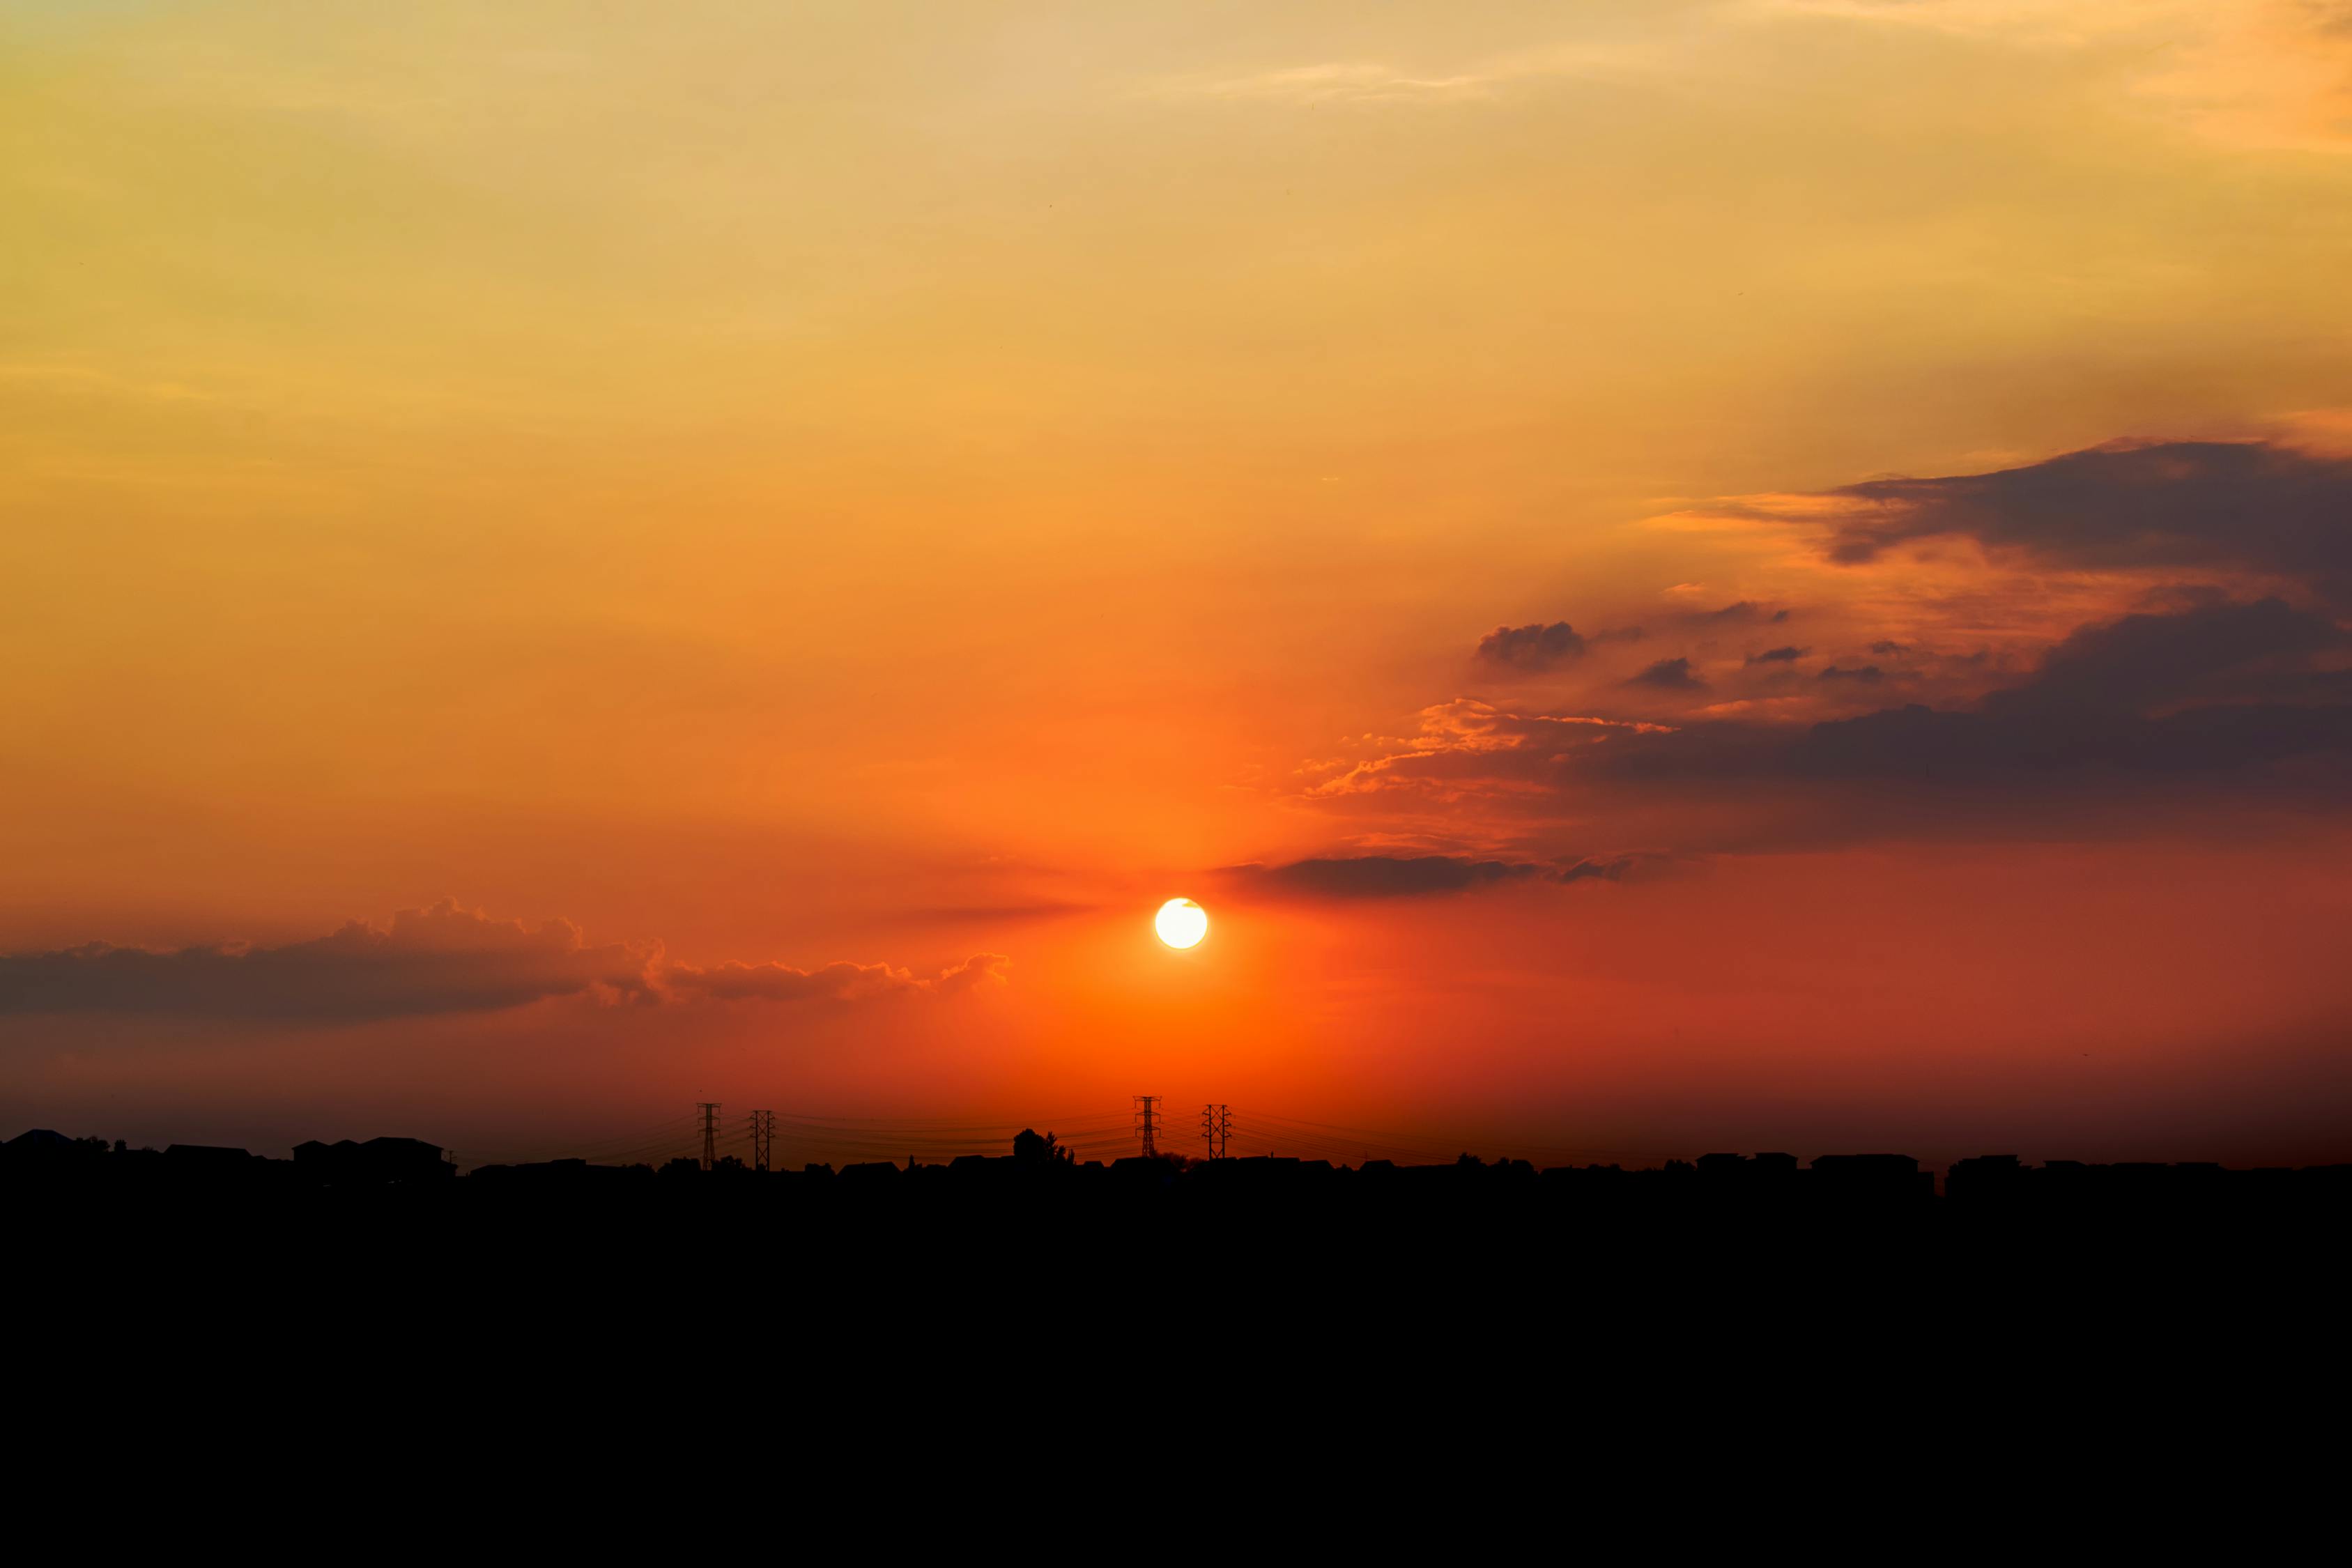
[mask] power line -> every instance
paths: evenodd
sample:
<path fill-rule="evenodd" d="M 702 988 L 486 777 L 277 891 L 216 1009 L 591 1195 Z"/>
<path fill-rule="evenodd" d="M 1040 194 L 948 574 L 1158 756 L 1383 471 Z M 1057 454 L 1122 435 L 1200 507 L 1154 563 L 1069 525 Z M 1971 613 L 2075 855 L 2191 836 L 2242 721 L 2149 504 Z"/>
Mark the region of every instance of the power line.
<path fill-rule="evenodd" d="M 962 1154 L 1000 1154 L 1023 1125 L 1056 1131 L 1057 1144 L 1083 1156 L 1108 1159 L 1136 1148 L 1154 1157 L 1168 1129 L 1163 1097 L 1138 1095 L 1127 1118 L 1106 1112 L 1032 1119 L 1024 1123 L 950 1118 L 891 1120 L 761 1110 L 722 1126 L 719 1102 L 695 1102 L 692 1112 L 631 1131 L 611 1131 L 573 1142 L 488 1157 L 469 1153 L 459 1162 L 469 1169 L 494 1163 L 532 1163 L 552 1158 L 620 1164 L 684 1155 L 709 1169 L 723 1154 L 742 1157 L 755 1169 L 775 1170 L 788 1151 L 787 1163 L 915 1158 L 924 1163 L 942 1163 Z M 1273 1152 L 1345 1163 L 1384 1158 L 1401 1164 L 1449 1163 L 1462 1148 L 1574 1160 L 1664 1158 L 1670 1152 L 1545 1142 L 1525 1137 L 1356 1128 L 1208 1102 L 1197 1128 L 1210 1159 L 1233 1159 L 1237 1138 L 1250 1155 Z"/>

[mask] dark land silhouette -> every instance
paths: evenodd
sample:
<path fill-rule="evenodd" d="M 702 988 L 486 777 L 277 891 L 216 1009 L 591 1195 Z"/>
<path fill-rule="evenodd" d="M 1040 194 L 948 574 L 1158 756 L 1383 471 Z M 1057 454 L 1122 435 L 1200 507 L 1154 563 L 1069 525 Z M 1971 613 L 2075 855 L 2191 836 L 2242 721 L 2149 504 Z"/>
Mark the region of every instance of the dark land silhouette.
<path fill-rule="evenodd" d="M 1024 1129 L 1007 1154 L 754 1170 L 734 1156 L 613 1165 L 572 1157 L 460 1170 L 438 1145 L 403 1137 L 299 1144 L 287 1161 L 226 1147 L 174 1143 L 159 1151 L 34 1129 L 0 1146 L 0 1191 L 21 1218 L 204 1211 L 231 1222 L 282 1215 L 393 1215 L 456 1226 L 521 1214 L 583 1221 L 636 1213 L 722 1210 L 820 1226 L 1205 1217 L 1244 1230 L 1309 1217 L 1328 1223 L 1413 1223 L 1510 1230 L 1528 1243 L 1634 1219 L 1646 1225 L 1865 1229 L 1885 1237 L 1932 1237 L 1962 1229 L 2044 1234 L 2107 1226 L 2338 1223 L 2352 1210 L 2352 1166 L 2234 1169 L 2210 1163 L 2027 1163 L 2010 1154 L 1959 1160 L 1941 1184 L 1913 1157 L 1893 1153 L 1715 1153 L 1644 1169 L 1600 1164 L 1548 1166 L 1465 1152 L 1452 1163 L 1423 1164 L 1263 1155 L 1200 1160 L 1168 1154 L 1081 1161 L 1049 1134 Z"/>
<path fill-rule="evenodd" d="M 20 1342 L 58 1373 L 131 1361 L 208 1419 L 308 1427 L 316 1408 L 367 1390 L 371 1414 L 427 1451 L 453 1429 L 446 1410 L 489 1389 L 508 1403 L 457 1426 L 469 1454 L 676 1447 L 700 1468 L 770 1452 L 677 1429 L 714 1386 L 740 1434 L 856 1433 L 864 1454 L 945 1447 L 961 1465 L 1029 1448 L 1005 1412 L 1047 1411 L 1056 1444 L 1088 1421 L 1108 1431 L 1145 1424 L 1214 1411 L 1228 1441 L 1341 1453 L 1360 1436 L 1401 1452 L 1454 1422 L 1444 1454 L 1534 1496 L 1560 1460 L 1547 1434 L 1637 1420 L 1818 1447 L 1825 1421 L 1840 1444 L 1928 1473 L 1946 1437 L 1975 1452 L 2056 1424 L 2124 1420 L 2189 1431 L 2210 1403 L 2336 1380 L 2338 1240 L 2352 1197 L 2352 1166 L 2289 1170 L 1968 1159 L 1936 1179 L 1903 1154 L 1716 1154 L 1645 1170 L 1462 1158 L 1433 1165 L 1281 1158 L 1084 1160 L 1036 1131 L 1004 1154 L 759 1171 L 731 1158 L 618 1165 L 568 1159 L 460 1170 L 430 1142 L 397 1138 L 302 1145 L 290 1160 L 190 1143 L 149 1150 L 36 1131 L 0 1149 Z"/>

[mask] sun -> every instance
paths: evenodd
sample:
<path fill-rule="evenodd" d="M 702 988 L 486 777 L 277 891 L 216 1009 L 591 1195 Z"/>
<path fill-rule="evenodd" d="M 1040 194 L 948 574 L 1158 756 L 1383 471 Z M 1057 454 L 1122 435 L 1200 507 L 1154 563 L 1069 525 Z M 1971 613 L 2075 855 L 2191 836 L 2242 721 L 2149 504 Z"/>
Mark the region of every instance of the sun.
<path fill-rule="evenodd" d="M 1208 931 L 1208 918 L 1202 907 L 1190 898 L 1176 898 L 1169 900 L 1160 907 L 1154 919 L 1154 927 L 1160 940 L 1171 948 L 1190 949 L 1202 941 Z"/>

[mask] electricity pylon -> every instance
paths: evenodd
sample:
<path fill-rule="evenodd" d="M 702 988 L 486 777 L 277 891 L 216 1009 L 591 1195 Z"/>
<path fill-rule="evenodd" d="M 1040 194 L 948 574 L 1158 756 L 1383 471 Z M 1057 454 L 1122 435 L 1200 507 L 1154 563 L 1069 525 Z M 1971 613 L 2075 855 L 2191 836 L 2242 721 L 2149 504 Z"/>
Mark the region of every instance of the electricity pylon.
<path fill-rule="evenodd" d="M 750 1115 L 751 1131 L 753 1152 L 753 1170 L 765 1173 L 771 1170 L 775 1123 L 775 1111 L 763 1110 L 753 1110 Z"/>
<path fill-rule="evenodd" d="M 1209 1147 L 1211 1159 L 1225 1159 L 1231 1126 L 1229 1108 L 1221 1102 L 1204 1105 L 1201 1124 L 1201 1135 Z"/>
<path fill-rule="evenodd" d="M 720 1102 L 696 1102 L 702 1120 L 702 1140 L 701 1168 L 707 1172 L 714 1168 L 716 1161 L 716 1117 L 720 1109 Z"/>
<path fill-rule="evenodd" d="M 1160 1097 L 1150 1095 L 1135 1096 L 1137 1130 L 1140 1138 L 1142 1158 L 1156 1158 L 1155 1133 L 1157 1122 L 1157 1107 Z"/>

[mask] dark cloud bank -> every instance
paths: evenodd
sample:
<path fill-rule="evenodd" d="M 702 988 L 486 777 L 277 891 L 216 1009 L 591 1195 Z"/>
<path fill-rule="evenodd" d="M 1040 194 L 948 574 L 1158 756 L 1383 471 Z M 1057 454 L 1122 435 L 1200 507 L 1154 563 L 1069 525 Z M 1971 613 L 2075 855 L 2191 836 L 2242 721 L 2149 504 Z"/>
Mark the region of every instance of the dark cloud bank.
<path fill-rule="evenodd" d="M 1786 761 L 1801 773 L 1972 775 L 2094 767 L 2133 773 L 2228 773 L 2296 757 L 2341 755 L 2352 750 L 2352 673 L 2322 660 L 2352 641 L 2327 617 L 2268 598 L 2248 604 L 2221 603 L 2174 615 L 2136 615 L 2074 631 L 2023 684 L 1990 693 L 1973 710 L 1941 710 L 1916 704 L 1813 726 L 1791 744 Z"/>
<path fill-rule="evenodd" d="M 2177 613 L 2136 614 L 2076 629 L 2027 679 L 1958 710 L 1911 704 L 1804 726 L 1707 720 L 1651 733 L 1617 729 L 1571 755 L 1520 749 L 1453 760 L 1504 781 L 1560 785 L 1610 779 L 1644 782 L 1906 778 L 1932 783 L 2003 782 L 2021 790 L 2038 777 L 2095 771 L 2120 784 L 2140 775 L 2224 777 L 2299 761 L 2339 767 L 2352 753 L 2352 637 L 2327 616 L 2270 597 L 2248 603 L 2221 600 Z M 1822 677 L 1873 685 L 1875 666 Z"/>
<path fill-rule="evenodd" d="M 1253 864 L 1223 868 L 1218 874 L 1234 885 L 1278 896 L 1323 900 L 1405 898 L 1453 893 L 1500 884 L 1528 882 L 1571 883 L 1588 879 L 1617 880 L 1626 874 L 1632 864 L 1631 858 L 1580 860 L 1564 865 L 1474 859 L 1449 856 L 1397 857 L 1365 856 L 1307 859 L 1276 866 Z"/>
<path fill-rule="evenodd" d="M 2221 775 L 2352 752 L 2352 638 L 2336 617 L 2352 600 L 2352 462 L 2264 442 L 2119 442 L 2020 468 L 1979 475 L 1873 480 L 1835 492 L 1873 505 L 1839 524 L 1827 547 L 1833 561 L 1864 563 L 1897 544 L 1943 536 L 1969 536 L 1989 550 L 2062 567 L 2116 570 L 2216 570 L 2290 584 L 2304 605 L 2210 586 L 2177 592 L 2171 605 L 2079 626 L 2050 651 L 2033 675 L 1959 711 L 1911 705 L 1815 726 L 1788 745 L 1781 762 L 1798 774 L 1974 778 L 2096 769 L 2125 775 Z M 1839 671 L 1840 678 L 1869 679 L 1874 666 Z"/>
<path fill-rule="evenodd" d="M 2263 442 L 2119 442 L 2017 468 L 1969 476 L 1885 479 L 1846 487 L 1834 493 L 1874 505 L 1840 523 L 1830 543 L 1831 558 L 1848 564 L 1868 562 L 1893 546 L 1939 536 L 1969 536 L 1994 552 L 2022 552 L 2054 564 L 2093 568 L 2236 568 L 2294 578 L 2343 606 L 2352 584 L 2352 461 Z"/>
<path fill-rule="evenodd" d="M 2100 778 L 2120 791 L 2136 779 L 2199 779 L 2214 789 L 2266 777 L 2314 786 L 2337 804 L 2352 751 L 2352 637 L 2338 618 L 2352 609 L 2352 462 L 2261 442 L 2122 442 L 1998 473 L 1874 480 L 1832 492 L 1864 504 L 1839 521 L 1823 547 L 1831 562 L 1858 566 L 1903 543 L 1965 535 L 1991 551 L 2063 569 L 2212 571 L 2221 584 L 2172 589 L 2136 612 L 2076 626 L 2025 677 L 1962 706 L 1904 705 L 1806 725 L 1744 718 L 1698 719 L 1669 726 L 1595 728 L 1587 745 L 1564 747 L 1539 731 L 1569 721 L 1554 715 L 1497 715 L 1474 745 L 1436 742 L 1357 770 L 1386 788 L 1413 783 L 1454 791 L 1482 780 L 1510 790 L 1573 788 L 1613 780 L 1639 784 L 1872 780 L 2001 786 L 1983 799 L 2012 808 L 2031 804 L 2036 781 Z M 1702 684 L 1685 658 L 1654 661 L 1620 688 L 1627 693 L 1690 691 Z M 1684 617 L 1685 624 L 1772 625 L 1789 616 L 1746 601 Z M 1820 683 L 1865 691 L 1896 679 L 1877 664 L 1845 663 L 1820 669 Z M 1791 644 L 1749 655 L 1749 666 L 1792 665 L 1811 650 Z M 1533 647 L 1525 634 L 1569 630 L 1561 624 L 1512 633 L 1514 649 Z M 1882 658 L 1907 651 L 1889 639 L 1869 648 Z"/>
<path fill-rule="evenodd" d="M 446 900 L 429 908 L 400 911 L 386 929 L 354 921 L 325 937 L 273 947 L 230 945 L 158 952 L 95 942 L 71 949 L 0 956 L 0 1015 L 98 1012 L 340 1021 L 501 1010 L 554 997 L 588 996 L 609 1002 L 659 1004 L 709 999 L 846 1003 L 895 995 L 949 994 L 1003 980 L 1006 959 L 982 953 L 932 978 L 882 964 L 835 963 L 807 971 L 774 963 L 728 963 L 707 969 L 667 963 L 657 946 L 589 943 L 570 921 L 552 921 L 535 928 L 493 919 Z"/>

